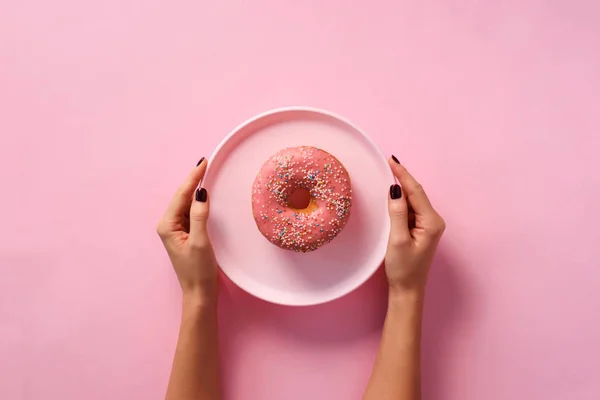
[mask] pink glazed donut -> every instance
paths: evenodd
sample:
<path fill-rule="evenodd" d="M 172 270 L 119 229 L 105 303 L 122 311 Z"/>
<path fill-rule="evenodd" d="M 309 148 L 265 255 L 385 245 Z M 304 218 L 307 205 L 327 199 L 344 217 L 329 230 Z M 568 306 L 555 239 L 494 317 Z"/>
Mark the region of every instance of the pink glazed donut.
<path fill-rule="evenodd" d="M 309 145 L 283 149 L 266 161 L 258 173 L 252 188 L 252 206 L 254 219 L 261 234 L 274 244 L 281 248 L 301 252 L 311 252 L 332 240 L 342 231 L 350 215 L 352 190 L 348 172 L 336 158 L 327 152 Z M 297 198 L 302 198 L 302 192 L 305 196 L 300 206 Z"/>

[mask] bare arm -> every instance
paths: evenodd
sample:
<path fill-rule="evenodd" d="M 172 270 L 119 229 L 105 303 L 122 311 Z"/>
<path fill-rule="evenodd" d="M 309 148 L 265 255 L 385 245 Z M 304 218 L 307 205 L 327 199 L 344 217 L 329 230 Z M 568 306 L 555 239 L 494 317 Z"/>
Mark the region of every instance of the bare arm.
<path fill-rule="evenodd" d="M 217 333 L 217 310 L 216 303 L 202 304 L 195 301 L 184 302 L 179 336 L 166 398 L 168 400 L 208 400 L 219 399 Z"/>
<path fill-rule="evenodd" d="M 182 289 L 183 296 L 182 317 L 178 341 L 166 396 L 166 400 L 220 400 L 218 373 L 217 314 L 218 285 L 217 280 L 217 264 L 207 232 L 206 226 L 209 210 L 209 201 L 206 190 L 197 188 L 206 170 L 207 163 L 203 158 L 190 174 L 178 191 L 158 225 L 157 229 L 173 265 Z"/>
<path fill-rule="evenodd" d="M 393 400 L 420 400 L 420 350 L 422 307 L 422 296 L 418 293 L 396 293 L 389 296 L 387 313 L 378 354 L 364 399 Z"/>
<path fill-rule="evenodd" d="M 393 157 L 389 164 L 404 190 L 404 194 L 399 185 L 391 185 L 388 203 L 391 221 L 391 232 L 385 262 L 386 273 L 389 284 L 388 308 L 379 349 L 371 377 L 364 395 L 364 400 L 421 400 L 420 356 L 423 301 L 428 272 L 438 243 L 445 228 L 444 220 L 435 212 L 422 188 L 403 166 Z"/>

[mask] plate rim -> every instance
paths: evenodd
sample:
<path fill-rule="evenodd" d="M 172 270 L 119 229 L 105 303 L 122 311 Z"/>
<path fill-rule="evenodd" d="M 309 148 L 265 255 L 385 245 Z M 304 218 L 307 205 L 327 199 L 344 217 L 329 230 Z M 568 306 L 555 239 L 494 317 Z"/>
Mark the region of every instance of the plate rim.
<path fill-rule="evenodd" d="M 308 106 L 286 106 L 267 110 L 251 117 L 239 124 L 225 136 L 215 148 L 211 154 L 205 176 L 207 176 L 211 168 L 211 161 L 232 138 L 240 132 L 247 126 L 259 120 L 272 115 L 288 112 L 301 111 L 317 113 L 337 120 L 349 126 L 361 135 L 387 164 L 387 158 L 377 143 L 358 126 L 346 118 L 336 113 L 320 108 Z M 299 302 L 295 303 L 282 301 L 269 298 L 253 292 L 233 280 L 222 267 L 218 265 L 219 269 L 227 278 L 230 281 L 245 292 L 264 301 L 274 304 L 286 306 L 301 307 L 306 307 L 329 303 L 345 296 L 355 291 L 367 282 L 378 271 L 385 259 L 385 251 L 375 269 L 369 272 L 365 279 L 349 287 L 350 289 L 342 293 L 337 293 L 329 298 L 306 302 Z M 395 180 L 394 176 L 391 169 L 387 169 L 391 183 Z"/>

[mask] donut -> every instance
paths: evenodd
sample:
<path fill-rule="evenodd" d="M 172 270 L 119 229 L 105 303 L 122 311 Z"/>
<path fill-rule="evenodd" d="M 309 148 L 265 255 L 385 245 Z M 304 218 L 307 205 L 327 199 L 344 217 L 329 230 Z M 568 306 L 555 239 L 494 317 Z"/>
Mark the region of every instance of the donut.
<path fill-rule="evenodd" d="M 258 172 L 252 187 L 252 207 L 254 219 L 261 234 L 271 242 L 281 248 L 298 252 L 311 252 L 330 242 L 340 233 L 346 224 L 350 215 L 352 196 L 351 184 L 348 172 L 336 158 L 324 150 L 309 146 L 301 146 L 282 149 L 267 160 Z"/>

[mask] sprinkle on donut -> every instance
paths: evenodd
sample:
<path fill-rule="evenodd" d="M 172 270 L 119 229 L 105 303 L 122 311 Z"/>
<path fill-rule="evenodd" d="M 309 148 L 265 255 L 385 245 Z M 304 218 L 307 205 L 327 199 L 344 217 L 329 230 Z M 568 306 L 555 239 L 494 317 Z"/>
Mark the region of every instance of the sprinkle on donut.
<path fill-rule="evenodd" d="M 258 173 L 253 185 L 252 194 L 252 205 L 254 218 L 260 231 L 269 241 L 282 248 L 300 252 L 310 252 L 333 240 L 341 231 L 349 218 L 351 206 L 351 187 L 349 174 L 342 165 L 334 156 L 318 148 L 306 146 L 283 149 L 268 159 Z M 308 206 L 302 209 L 294 208 L 290 201 L 290 197 L 295 191 L 304 189 L 309 192 L 310 198 Z"/>

